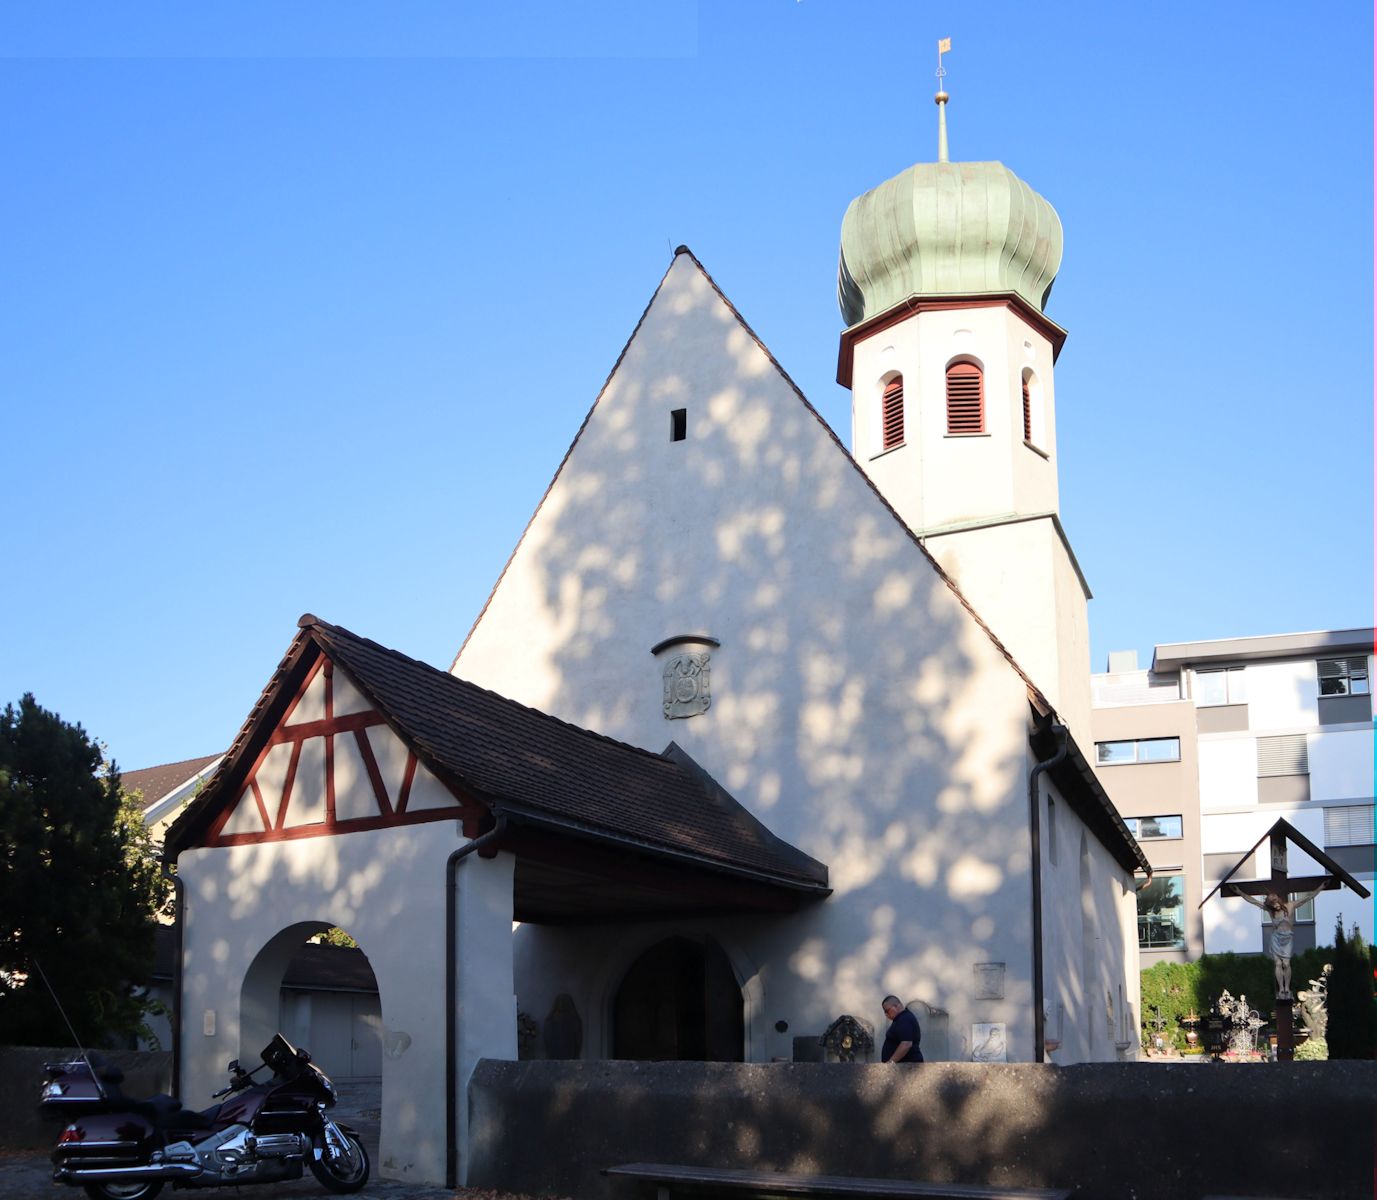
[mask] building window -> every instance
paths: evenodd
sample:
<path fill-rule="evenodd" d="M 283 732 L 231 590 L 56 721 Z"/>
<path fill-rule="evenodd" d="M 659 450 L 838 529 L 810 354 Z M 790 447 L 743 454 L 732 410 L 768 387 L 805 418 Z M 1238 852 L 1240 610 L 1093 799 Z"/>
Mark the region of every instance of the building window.
<path fill-rule="evenodd" d="M 983 393 L 983 373 L 977 364 L 970 362 L 956 362 L 949 366 L 946 373 L 947 435 L 969 435 L 985 433 Z"/>
<path fill-rule="evenodd" d="M 1180 737 L 1172 737 L 1104 742 L 1096 743 L 1097 765 L 1121 765 L 1139 763 L 1172 762 L 1180 760 Z"/>
<path fill-rule="evenodd" d="M 676 442 L 686 440 L 686 409 L 671 410 L 671 440 Z"/>
<path fill-rule="evenodd" d="M 1031 443 L 1033 439 L 1032 432 L 1032 407 L 1029 376 L 1025 373 L 1022 379 L 1022 402 L 1023 424 L 1023 435 L 1025 442 Z"/>
<path fill-rule="evenodd" d="M 1157 875 L 1137 893 L 1139 948 L 1154 950 L 1185 950 L 1185 921 L 1184 876 L 1178 873 Z"/>
<path fill-rule="evenodd" d="M 1294 734 L 1257 738 L 1257 773 L 1259 778 L 1308 774 L 1308 743 L 1306 734 Z"/>
<path fill-rule="evenodd" d="M 1377 840 L 1377 831 L 1373 828 L 1377 806 L 1368 804 L 1330 807 L 1324 810 L 1324 835 L 1326 848 L 1373 845 Z"/>
<path fill-rule="evenodd" d="M 1231 667 L 1220 669 L 1196 671 L 1194 675 L 1194 699 L 1198 707 L 1217 706 L 1247 703 L 1244 667 Z"/>
<path fill-rule="evenodd" d="M 1127 817 L 1123 819 L 1135 838 L 1140 841 L 1168 839 L 1180 839 L 1183 835 L 1181 814 L 1143 817 Z"/>
<path fill-rule="evenodd" d="M 1367 657 L 1358 657 L 1323 660 L 1317 661 L 1317 671 L 1320 696 L 1370 695 L 1370 688 Z"/>
<path fill-rule="evenodd" d="M 904 397 L 902 376 L 897 376 L 885 385 L 882 396 L 882 450 L 889 450 L 904 443 Z"/>

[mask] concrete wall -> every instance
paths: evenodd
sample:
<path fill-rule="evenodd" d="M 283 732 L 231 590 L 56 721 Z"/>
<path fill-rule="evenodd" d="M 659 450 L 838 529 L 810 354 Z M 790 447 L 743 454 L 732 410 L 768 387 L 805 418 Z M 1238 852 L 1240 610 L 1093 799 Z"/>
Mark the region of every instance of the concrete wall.
<path fill-rule="evenodd" d="M 787 1019 L 791 1037 L 752 1036 L 752 1056 L 787 1055 L 793 1032 L 817 1034 L 844 1011 L 879 1021 L 878 1000 L 888 991 L 945 1008 L 968 1038 L 974 1022 L 1006 1021 L 1013 1057 L 1031 1060 L 1027 688 L 686 255 L 675 263 L 455 664 L 455 673 L 575 723 L 658 752 L 673 738 L 772 830 L 830 866 L 833 896 L 810 911 L 768 923 L 725 922 L 709 927 L 756 989 L 765 1030 Z M 521 1008 L 540 1019 L 558 990 L 572 993 L 585 1020 L 585 1044 L 597 1046 L 606 1002 L 602 970 L 625 971 L 632 950 L 619 930 L 522 930 L 517 969 Z M 680 633 L 712 636 L 710 709 L 689 719 L 666 720 L 655 644 Z M 998 1001 L 975 1003 L 974 966 L 988 961 L 1007 964 L 1007 991 Z M 671 441 L 669 413 L 687 409 L 687 438 Z"/>
<path fill-rule="evenodd" d="M 1091 742 L 1087 594 L 1050 517 L 1037 520 L 1013 522 L 928 537 L 924 544 L 960 587 L 977 612 L 1054 705 L 1082 748 Z"/>
<path fill-rule="evenodd" d="M 1371 1200 L 1377 1097 L 1377 1062 L 1222 1065 L 1101 1064 L 1066 1068 L 1026 1065 L 935 1064 L 906 1070 L 880 1066 L 481 1062 L 473 1075 L 470 1102 L 474 1186 L 603 1200 L 637 1193 L 600 1175 L 602 1168 L 621 1163 L 652 1162 L 990 1185 L 1069 1187 L 1079 1200 L 1196 1200 L 1205 1195 L 1290 1197 L 1296 1200 Z"/>
<path fill-rule="evenodd" d="M 6 1082 L 0 1089 L 0 1150 L 52 1149 L 63 1126 L 63 1121 L 41 1118 L 37 1107 L 40 1087 L 44 1081 L 43 1064 L 76 1060 L 82 1056 L 80 1050 L 59 1048 L 0 1047 L 0 1078 Z M 120 1086 L 126 1095 L 138 1097 L 171 1092 L 171 1051 L 128 1051 L 100 1050 L 101 1057 L 124 1071 L 125 1079 Z"/>

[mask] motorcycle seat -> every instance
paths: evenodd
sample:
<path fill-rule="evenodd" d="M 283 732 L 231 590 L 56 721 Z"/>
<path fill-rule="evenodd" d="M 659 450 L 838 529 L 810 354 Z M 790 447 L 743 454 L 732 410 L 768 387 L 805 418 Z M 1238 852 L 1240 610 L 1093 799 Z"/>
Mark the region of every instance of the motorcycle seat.
<path fill-rule="evenodd" d="M 167 1125 L 167 1119 L 180 1110 L 180 1102 L 167 1094 L 156 1094 L 145 1098 L 137 1098 L 125 1096 L 118 1097 L 120 1106 L 141 1115 L 157 1126 L 161 1127 Z"/>
<path fill-rule="evenodd" d="M 170 1102 L 170 1107 L 163 1107 L 155 1122 L 158 1128 L 185 1131 L 198 1131 L 212 1128 L 213 1119 L 218 1110 L 218 1104 L 202 1112 L 183 1107 L 173 1097 L 159 1096 L 152 1099 L 161 1102 Z"/>

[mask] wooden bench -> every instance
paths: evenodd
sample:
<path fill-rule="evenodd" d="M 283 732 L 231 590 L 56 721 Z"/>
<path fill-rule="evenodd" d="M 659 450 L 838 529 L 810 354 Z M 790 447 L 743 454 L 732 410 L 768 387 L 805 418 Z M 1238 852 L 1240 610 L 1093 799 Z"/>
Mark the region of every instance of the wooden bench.
<path fill-rule="evenodd" d="M 882 1200 L 1068 1200 L 1073 1190 L 1003 1186 L 923 1183 L 903 1180 L 779 1173 L 768 1171 L 700 1167 L 655 1163 L 630 1163 L 605 1168 L 602 1174 L 655 1184 L 658 1200 L 669 1200 L 672 1191 L 687 1192 L 735 1193 L 743 1196 L 864 1197 Z"/>

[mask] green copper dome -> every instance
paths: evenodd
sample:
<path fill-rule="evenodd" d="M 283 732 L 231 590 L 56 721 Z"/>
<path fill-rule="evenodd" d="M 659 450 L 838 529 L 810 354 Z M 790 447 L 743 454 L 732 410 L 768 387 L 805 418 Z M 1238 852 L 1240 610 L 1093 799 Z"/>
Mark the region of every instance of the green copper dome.
<path fill-rule="evenodd" d="M 1050 204 L 999 162 L 953 163 L 919 163 L 852 201 L 842 223 L 838 292 L 842 315 L 849 328 L 913 296 L 1016 293 L 1041 312 L 1049 295 L 1062 256 L 1062 230 L 1058 216 Z"/>

